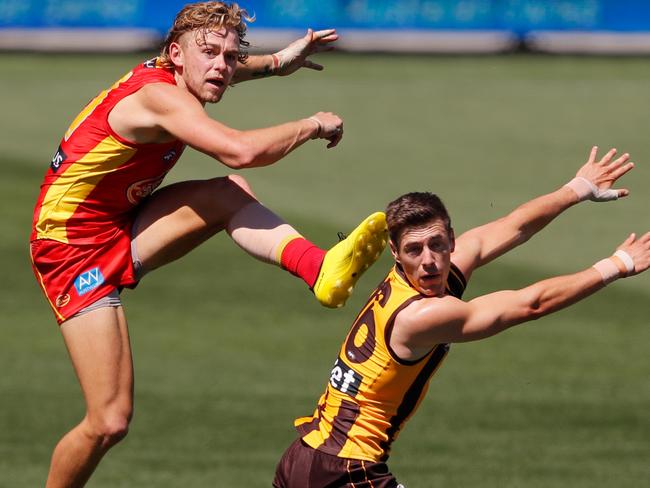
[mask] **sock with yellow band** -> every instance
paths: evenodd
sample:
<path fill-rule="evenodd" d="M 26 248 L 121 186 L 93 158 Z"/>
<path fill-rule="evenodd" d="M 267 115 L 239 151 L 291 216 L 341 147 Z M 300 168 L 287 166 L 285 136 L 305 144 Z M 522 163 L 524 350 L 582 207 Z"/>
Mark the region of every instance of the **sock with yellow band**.
<path fill-rule="evenodd" d="M 299 235 L 295 235 L 287 238 L 278 248 L 278 259 L 284 269 L 304 280 L 311 289 L 314 286 L 326 253 L 327 252 Z"/>

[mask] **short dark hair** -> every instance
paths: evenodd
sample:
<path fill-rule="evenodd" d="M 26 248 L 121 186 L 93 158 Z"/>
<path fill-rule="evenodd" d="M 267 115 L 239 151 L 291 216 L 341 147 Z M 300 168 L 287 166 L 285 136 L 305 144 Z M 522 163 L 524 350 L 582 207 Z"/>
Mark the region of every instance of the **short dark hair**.
<path fill-rule="evenodd" d="M 429 192 L 412 192 L 401 196 L 389 203 L 386 209 L 386 216 L 389 234 L 390 238 L 395 245 L 399 246 L 399 239 L 404 229 L 423 226 L 432 221 L 437 220 L 441 220 L 445 225 L 448 231 L 451 231 L 451 220 L 444 204 L 438 196 Z"/>

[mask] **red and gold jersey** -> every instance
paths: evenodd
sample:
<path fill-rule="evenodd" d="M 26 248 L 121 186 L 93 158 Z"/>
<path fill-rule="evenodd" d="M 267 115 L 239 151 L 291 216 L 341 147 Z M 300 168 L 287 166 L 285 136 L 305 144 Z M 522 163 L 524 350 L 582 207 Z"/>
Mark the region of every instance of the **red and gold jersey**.
<path fill-rule="evenodd" d="M 161 66 L 155 58 L 138 66 L 92 100 L 75 119 L 65 134 L 45 176 L 35 209 L 31 239 L 51 239 L 64 243 L 85 244 L 106 242 L 111 240 L 119 229 L 125 228 L 132 221 L 134 208 L 157 187 L 179 158 L 185 146 L 179 141 L 157 144 L 137 144 L 124 139 L 112 130 L 108 121 L 108 115 L 118 102 L 150 83 L 164 83 L 175 84 L 174 72 Z"/>
<path fill-rule="evenodd" d="M 430 379 L 447 355 L 450 344 L 438 344 L 424 357 L 416 361 L 406 361 L 399 358 L 390 348 L 389 342 L 396 315 L 415 300 L 428 299 L 411 286 L 398 268 L 394 267 L 383 282 L 375 291 L 356 319 L 349 332 L 331 372 L 330 381 L 312 417 L 296 418 L 295 425 L 303 440 L 313 448 L 339 457 L 372 461 L 384 461 L 388 458 L 390 447 L 405 423 L 415 411 L 426 393 Z M 460 298 L 466 286 L 465 278 L 459 270 L 452 264 L 447 284 L 447 293 Z"/>

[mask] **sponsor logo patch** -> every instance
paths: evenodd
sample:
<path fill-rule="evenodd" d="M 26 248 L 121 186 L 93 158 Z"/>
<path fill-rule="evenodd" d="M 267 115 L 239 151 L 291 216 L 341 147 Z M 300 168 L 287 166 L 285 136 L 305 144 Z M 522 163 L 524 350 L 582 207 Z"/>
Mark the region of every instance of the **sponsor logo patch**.
<path fill-rule="evenodd" d="M 74 285 L 76 289 L 79 296 L 81 296 L 95 289 L 101 285 L 104 281 L 104 277 L 100 271 L 99 267 L 96 267 L 79 275 L 74 281 Z"/>
<path fill-rule="evenodd" d="M 169 163 L 167 164 L 174 162 L 177 158 L 177 151 L 174 149 L 172 149 L 166 153 L 163 157 L 164 162 Z"/>
<path fill-rule="evenodd" d="M 363 377 L 358 373 L 349 367 L 338 357 L 331 372 L 330 383 L 332 387 L 352 397 L 356 396 L 362 383 Z"/>
<path fill-rule="evenodd" d="M 128 187 L 126 196 L 129 202 L 134 205 L 138 204 L 143 199 L 151 194 L 162 182 L 164 178 L 164 175 L 159 177 L 139 181 L 133 184 Z"/>
<path fill-rule="evenodd" d="M 55 154 L 52 159 L 51 162 L 50 166 L 53 172 L 57 172 L 63 162 L 67 159 L 67 155 L 63 152 L 60 146 L 59 146 L 56 153 Z"/>
<path fill-rule="evenodd" d="M 66 306 L 70 301 L 71 298 L 69 294 L 62 294 L 57 297 L 55 301 L 55 304 L 57 308 L 61 308 Z"/>

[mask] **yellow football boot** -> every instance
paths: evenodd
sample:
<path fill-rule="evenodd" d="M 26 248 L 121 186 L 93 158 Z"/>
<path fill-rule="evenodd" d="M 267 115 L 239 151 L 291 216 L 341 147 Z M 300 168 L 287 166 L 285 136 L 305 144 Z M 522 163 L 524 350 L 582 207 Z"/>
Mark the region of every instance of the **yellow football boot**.
<path fill-rule="evenodd" d="M 326 254 L 313 289 L 314 294 L 321 304 L 330 308 L 342 307 L 351 294 L 356 283 L 360 277 L 380 256 L 387 243 L 388 236 L 385 213 L 377 212 L 368 217 L 351 232 L 349 236 L 331 248 Z"/>

